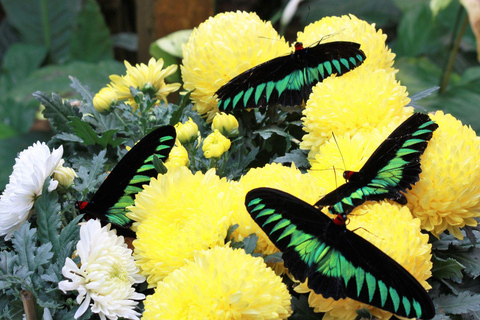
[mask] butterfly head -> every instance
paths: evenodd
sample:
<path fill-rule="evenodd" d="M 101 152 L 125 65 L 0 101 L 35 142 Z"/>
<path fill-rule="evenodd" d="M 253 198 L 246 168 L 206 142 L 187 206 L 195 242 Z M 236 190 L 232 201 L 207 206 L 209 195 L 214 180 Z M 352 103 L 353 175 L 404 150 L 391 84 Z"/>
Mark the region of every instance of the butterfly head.
<path fill-rule="evenodd" d="M 352 177 L 353 176 L 357 173 L 354 171 L 345 170 L 343 174 L 343 178 L 347 181 L 350 181 Z"/>
<path fill-rule="evenodd" d="M 348 219 L 346 215 L 344 214 L 339 214 L 333 219 L 333 223 L 339 226 L 345 226 Z"/>
<path fill-rule="evenodd" d="M 299 51 L 304 49 L 303 44 L 302 42 L 296 42 L 295 45 L 295 52 Z"/>
<path fill-rule="evenodd" d="M 75 204 L 75 208 L 81 211 L 85 210 L 85 209 L 89 203 L 85 201 L 77 201 Z"/>

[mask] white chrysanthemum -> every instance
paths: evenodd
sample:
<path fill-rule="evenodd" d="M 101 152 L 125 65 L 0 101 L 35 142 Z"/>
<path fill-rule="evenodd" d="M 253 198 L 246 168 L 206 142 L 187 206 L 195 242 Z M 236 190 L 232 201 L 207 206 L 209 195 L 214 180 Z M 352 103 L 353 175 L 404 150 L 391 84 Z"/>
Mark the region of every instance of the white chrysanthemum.
<path fill-rule="evenodd" d="M 72 259 L 66 258 L 65 265 L 62 269 L 62 274 L 72 281 L 66 280 L 59 282 L 59 289 L 65 292 L 74 290 L 78 291 L 77 302 L 80 306 L 75 314 L 75 318 L 80 317 L 91 304 L 91 311 L 98 314 L 102 320 L 107 319 L 117 319 L 121 317 L 129 319 L 138 319 L 139 313 L 134 310 L 138 302 L 133 300 L 141 300 L 145 298 L 144 294 L 137 293 L 131 285 L 145 281 L 144 277 L 138 273 L 138 269 L 132 256 L 132 252 L 126 245 L 122 236 L 117 236 L 114 230 L 110 231 L 110 224 L 102 228 L 99 220 L 90 220 L 80 228 L 80 239 L 77 245 L 76 253 L 80 259 L 80 266 L 76 265 Z"/>
<path fill-rule="evenodd" d="M 0 237 L 5 235 L 5 239 L 10 239 L 15 231 L 19 229 L 21 224 L 28 219 L 36 198 L 41 195 L 44 182 L 46 178 L 52 175 L 56 168 L 62 165 L 63 146 L 61 146 L 51 152 L 47 145 L 44 143 L 37 142 L 20 153 L 13 168 L 13 172 L 10 176 L 9 181 L 3 193 L 0 197 Z M 56 180 L 50 180 L 49 191 L 55 190 L 58 184 Z"/>

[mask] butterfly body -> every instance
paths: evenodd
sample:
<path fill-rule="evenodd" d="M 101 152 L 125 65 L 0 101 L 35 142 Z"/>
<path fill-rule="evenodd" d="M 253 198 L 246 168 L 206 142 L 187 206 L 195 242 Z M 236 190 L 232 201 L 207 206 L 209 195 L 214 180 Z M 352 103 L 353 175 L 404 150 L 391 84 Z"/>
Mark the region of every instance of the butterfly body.
<path fill-rule="evenodd" d="M 389 311 L 403 317 L 432 318 L 435 313 L 432 301 L 425 290 L 411 274 L 395 261 L 372 244 L 355 233 L 347 229 L 344 223 L 336 223 L 313 206 L 285 192 L 268 188 L 256 188 L 247 194 L 245 204 L 252 217 L 281 251 L 285 266 L 296 279 L 302 282 L 308 280 L 308 287 L 326 298 L 340 299 L 349 298 Z"/>
<path fill-rule="evenodd" d="M 301 104 L 308 99 L 314 85 L 333 74 L 341 75 L 361 65 L 366 58 L 358 43 L 340 41 L 321 44 L 311 47 L 304 48 L 301 43 L 296 43 L 294 52 L 286 56 L 278 57 L 247 70 L 234 78 L 217 90 L 216 94 L 219 100 L 218 107 L 221 111 L 230 111 L 245 108 L 253 108 L 270 105 L 296 106 Z"/>
<path fill-rule="evenodd" d="M 421 173 L 420 158 L 438 125 L 433 122 L 427 114 L 415 113 L 394 130 L 374 152 L 358 172 L 350 171 L 345 171 L 344 176 L 348 181 L 316 202 L 315 207 L 329 207 L 330 213 L 347 215 L 356 207 L 367 201 L 392 200 L 404 205 L 408 201 L 403 193 L 419 180 L 419 174 Z"/>
<path fill-rule="evenodd" d="M 111 223 L 117 230 L 119 234 L 125 235 L 131 237 L 135 237 L 135 234 L 129 229 L 133 221 L 125 215 L 129 210 L 126 208 L 134 204 L 134 198 L 137 193 L 143 190 L 142 186 L 149 183 L 150 179 L 158 174 L 153 163 L 154 156 L 158 156 L 159 160 L 165 161 L 168 157 L 170 151 L 173 147 L 176 137 L 176 132 L 174 126 L 163 126 L 153 131 L 137 143 L 119 162 L 110 173 L 89 202 L 85 201 L 77 201 L 76 206 L 81 212 L 86 214 L 91 217 L 100 219 L 103 223 Z"/>

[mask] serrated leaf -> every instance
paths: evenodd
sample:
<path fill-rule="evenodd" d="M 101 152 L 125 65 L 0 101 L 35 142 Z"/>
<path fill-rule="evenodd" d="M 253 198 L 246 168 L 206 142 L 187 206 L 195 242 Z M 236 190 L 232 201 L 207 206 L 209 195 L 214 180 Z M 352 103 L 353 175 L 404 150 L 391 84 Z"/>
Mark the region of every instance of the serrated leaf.
<path fill-rule="evenodd" d="M 468 274 L 474 278 L 480 276 L 480 248 L 470 248 L 472 249 L 456 248 L 452 247 L 447 253 L 449 257 L 456 260 L 457 262 L 465 267 L 464 271 Z"/>
<path fill-rule="evenodd" d="M 153 163 L 155 170 L 156 168 L 157 173 L 162 174 L 166 174 L 168 170 L 163 162 L 160 160 L 158 156 L 154 154 L 153 159 Z"/>
<path fill-rule="evenodd" d="M 53 127 L 60 132 L 70 132 L 72 131 L 70 127 L 67 123 L 73 118 L 81 119 L 82 114 L 76 106 L 72 106 L 69 102 L 63 102 L 61 97 L 57 93 L 52 93 L 51 97 L 44 93 L 39 91 L 32 94 L 37 100 L 45 106 L 45 108 L 43 111 L 44 116 L 49 119 L 50 122 Z"/>
<path fill-rule="evenodd" d="M 27 267 L 27 270 L 34 270 L 34 261 L 35 259 L 32 248 L 36 247 L 36 229 L 30 229 L 30 222 L 25 222 L 20 226 L 19 230 L 15 231 L 12 239 L 12 243 L 14 248 L 18 255 L 19 259 L 19 264 Z"/>
<path fill-rule="evenodd" d="M 248 254 L 252 254 L 256 247 L 258 240 L 258 236 L 255 234 L 251 234 L 242 240 L 244 245 L 243 247 L 246 253 Z"/>
<path fill-rule="evenodd" d="M 226 238 L 225 238 L 227 242 L 231 240 L 230 239 L 233 233 L 239 226 L 238 224 L 233 224 L 235 225 L 232 225 L 228 228 Z"/>
<path fill-rule="evenodd" d="M 62 244 L 59 241 L 59 237 L 58 230 L 61 224 L 60 214 L 59 216 L 60 209 L 60 205 L 58 202 L 58 195 L 54 192 L 48 192 L 48 181 L 46 181 L 43 186 L 42 195 L 35 201 L 35 209 L 37 213 L 37 233 L 38 239 L 42 244 L 51 243 L 55 257 L 60 250 Z"/>
<path fill-rule="evenodd" d="M 282 255 L 282 253 L 281 252 L 277 252 L 266 256 L 264 256 L 264 259 L 265 263 L 279 263 L 283 262 Z"/>
<path fill-rule="evenodd" d="M 318 320 L 323 318 L 323 314 L 318 314 L 313 312 L 313 308 L 310 308 L 309 303 L 308 305 L 308 300 L 305 295 L 302 295 L 299 297 L 292 296 L 291 305 L 294 312 L 292 316 L 288 319 L 295 320 Z"/>
<path fill-rule="evenodd" d="M 273 162 L 282 163 L 294 163 L 297 168 L 310 168 L 310 162 L 308 161 L 306 153 L 299 149 L 296 149 L 284 155 L 285 156 L 278 157 L 273 160 Z"/>
<path fill-rule="evenodd" d="M 79 238 L 79 232 L 80 226 L 78 225 L 79 221 L 83 218 L 83 215 L 79 215 L 69 222 L 69 224 L 62 229 L 60 233 L 60 243 L 65 244 L 69 243 L 73 241 L 76 242 Z"/>
<path fill-rule="evenodd" d="M 86 145 L 93 145 L 98 144 L 104 148 L 108 145 L 115 147 L 119 146 L 125 139 L 121 138 L 114 138 L 118 130 L 109 130 L 102 133 L 100 137 L 87 122 L 83 121 L 79 118 L 71 117 L 68 125 L 73 128 L 73 129 L 78 136 L 83 139 L 83 143 Z"/>
<path fill-rule="evenodd" d="M 81 138 L 74 134 L 68 133 L 60 133 L 52 137 L 52 140 L 58 140 L 70 142 L 77 142 L 81 143 L 83 141 Z"/>
<path fill-rule="evenodd" d="M 91 91 L 89 87 L 84 85 L 75 77 L 70 76 L 71 83 L 70 86 L 78 92 L 81 96 L 87 103 L 88 104 L 92 104 L 93 102 L 93 96 Z"/>
<path fill-rule="evenodd" d="M 18 264 L 18 257 L 14 252 L 8 251 L 4 250 L 6 251 L 0 251 L 0 274 L 6 275 L 7 274 L 12 274 L 13 272 L 14 266 Z M 1 280 L 4 277 L 0 277 Z"/>
<path fill-rule="evenodd" d="M 437 256 L 433 256 L 432 259 L 433 264 L 432 273 L 436 279 L 451 279 L 457 282 L 461 280 L 463 276 L 462 271 L 465 267 L 460 263 L 454 259 L 450 258 L 446 259 L 443 259 Z"/>
<path fill-rule="evenodd" d="M 479 303 L 480 299 L 480 294 L 475 294 L 471 292 L 467 291 L 463 291 L 456 295 L 441 295 L 433 300 L 437 310 L 438 309 L 447 314 L 460 314 L 467 313 L 471 311 L 480 311 L 480 305 Z"/>
<path fill-rule="evenodd" d="M 106 150 L 102 150 L 96 155 L 92 159 L 88 168 L 83 166 L 79 168 L 77 174 L 81 182 L 74 185 L 74 189 L 80 192 L 89 191 L 93 190 L 96 185 L 105 178 L 106 174 L 103 170 L 106 160 Z"/>

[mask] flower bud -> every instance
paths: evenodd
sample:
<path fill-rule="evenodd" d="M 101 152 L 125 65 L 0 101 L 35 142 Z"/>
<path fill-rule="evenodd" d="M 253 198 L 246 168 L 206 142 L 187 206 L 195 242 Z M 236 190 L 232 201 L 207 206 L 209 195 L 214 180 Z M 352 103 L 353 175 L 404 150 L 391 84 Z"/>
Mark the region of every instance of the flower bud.
<path fill-rule="evenodd" d="M 111 105 L 117 102 L 117 96 L 116 92 L 111 86 L 107 85 L 108 86 L 103 88 L 94 96 L 93 101 L 93 105 L 95 109 L 99 112 L 104 113 L 110 111 Z"/>
<path fill-rule="evenodd" d="M 77 175 L 75 171 L 71 168 L 61 166 L 56 169 L 55 169 L 53 177 L 59 184 L 66 188 L 67 188 L 72 185 L 74 180 Z"/>
<path fill-rule="evenodd" d="M 178 139 L 177 140 L 174 146 L 170 152 L 168 158 L 164 164 L 169 169 L 173 167 L 182 166 L 187 166 L 189 161 L 188 157 L 188 153 L 184 146 L 182 145 Z"/>
<path fill-rule="evenodd" d="M 179 139 L 182 144 L 187 144 L 193 142 L 196 138 L 197 140 L 198 132 L 198 127 L 196 123 L 190 118 L 189 119 L 189 120 L 183 124 L 180 122 L 175 125 L 176 130 L 177 134 L 177 138 Z"/>
<path fill-rule="evenodd" d="M 203 142 L 203 146 L 202 149 L 206 158 L 218 158 L 230 148 L 231 144 L 230 140 L 221 134 L 217 128 L 214 132 L 207 136 Z"/>
<path fill-rule="evenodd" d="M 213 131 L 217 129 L 219 130 L 221 134 L 228 138 L 230 138 L 238 136 L 239 132 L 238 130 L 239 124 L 237 120 L 233 115 L 224 113 L 225 112 L 221 112 L 216 114 L 213 120 L 212 125 L 212 131 Z"/>

